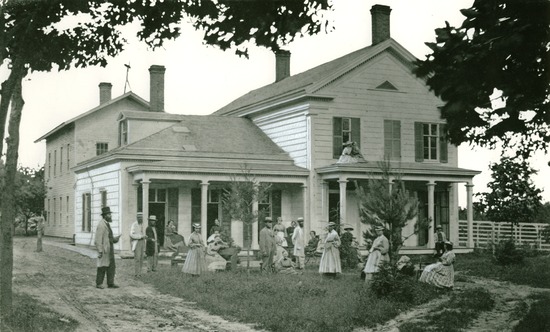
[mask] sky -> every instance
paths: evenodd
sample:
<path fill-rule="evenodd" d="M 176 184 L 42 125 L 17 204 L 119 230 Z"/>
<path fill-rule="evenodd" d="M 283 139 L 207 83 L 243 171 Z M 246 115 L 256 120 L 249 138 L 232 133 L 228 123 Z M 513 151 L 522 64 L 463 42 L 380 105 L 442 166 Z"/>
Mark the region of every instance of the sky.
<path fill-rule="evenodd" d="M 99 82 L 109 82 L 113 84 L 111 97 L 115 98 L 124 93 L 127 73 L 129 85 L 125 88 L 149 101 L 149 67 L 154 64 L 166 66 L 165 83 L 165 110 L 169 113 L 206 115 L 213 112 L 249 91 L 274 82 L 275 78 L 275 59 L 271 51 L 253 46 L 248 59 L 236 56 L 232 50 L 222 51 L 214 47 L 203 45 L 202 32 L 194 30 L 187 21 L 182 26 L 182 35 L 175 41 L 167 42 L 162 49 L 152 51 L 129 33 L 127 38 L 130 43 L 120 55 L 110 60 L 107 68 L 95 67 L 83 69 L 73 69 L 63 72 L 31 73 L 23 83 L 23 94 L 25 102 L 21 126 L 21 137 L 19 159 L 21 165 L 36 168 L 45 163 L 45 142 L 34 143 L 35 140 L 63 122 L 99 105 Z M 291 74 L 296 74 L 371 44 L 371 19 L 370 8 L 376 4 L 391 6 L 391 36 L 419 59 L 424 59 L 430 52 L 424 43 L 436 40 L 434 29 L 444 26 L 446 20 L 452 25 L 460 25 L 464 18 L 458 10 L 470 7 L 474 0 L 417 0 L 413 1 L 393 0 L 333 0 L 334 12 L 325 15 L 333 22 L 333 32 L 299 38 L 286 47 L 291 53 Z M 459 146 L 459 167 L 477 170 L 483 172 L 474 178 L 474 193 L 486 191 L 486 184 L 491 178 L 489 163 L 499 161 L 500 152 L 464 145 Z M 532 166 L 540 172 L 532 179 L 538 187 L 544 189 L 543 200 L 550 201 L 550 175 L 549 158 L 541 151 L 531 160 Z M 7 74 L 6 67 L 0 67 L 0 79 L 4 80 Z M 465 198 L 461 196 L 459 205 L 465 206 Z M 129 64 L 131 68 L 128 73 L 125 64 Z"/>

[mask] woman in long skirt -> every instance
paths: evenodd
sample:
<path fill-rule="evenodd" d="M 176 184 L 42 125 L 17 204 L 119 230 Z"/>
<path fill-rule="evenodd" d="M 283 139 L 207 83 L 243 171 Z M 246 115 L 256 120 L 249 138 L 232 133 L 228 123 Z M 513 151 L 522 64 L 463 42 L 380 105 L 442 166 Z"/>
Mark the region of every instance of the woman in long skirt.
<path fill-rule="evenodd" d="M 451 289 L 454 285 L 454 267 L 455 255 L 453 251 L 453 244 L 447 240 L 444 245 L 445 251 L 443 255 L 439 258 L 439 262 L 426 266 L 423 271 L 419 280 L 419 281 L 434 285 L 439 288 L 446 288 Z"/>
<path fill-rule="evenodd" d="M 201 274 L 201 273 L 206 271 L 205 254 L 205 247 L 200 234 L 201 230 L 201 226 L 198 224 L 193 224 L 194 232 L 190 235 L 188 243 L 189 250 L 184 264 L 181 272 L 197 276 Z"/>
<path fill-rule="evenodd" d="M 384 227 L 380 226 L 376 226 L 375 230 L 377 234 L 377 237 L 374 241 L 369 251 L 367 262 L 364 269 L 365 276 L 365 281 L 368 283 L 372 280 L 373 274 L 379 272 L 379 267 L 382 262 L 386 261 L 390 261 L 389 252 L 389 242 L 387 238 L 383 235 Z"/>
<path fill-rule="evenodd" d="M 335 230 L 335 223 L 331 222 L 328 225 L 328 233 L 324 241 L 324 250 L 320 262 L 319 269 L 319 273 L 334 276 L 338 273 L 342 273 L 341 267 L 340 254 L 338 249 L 341 243 L 339 236 Z"/>

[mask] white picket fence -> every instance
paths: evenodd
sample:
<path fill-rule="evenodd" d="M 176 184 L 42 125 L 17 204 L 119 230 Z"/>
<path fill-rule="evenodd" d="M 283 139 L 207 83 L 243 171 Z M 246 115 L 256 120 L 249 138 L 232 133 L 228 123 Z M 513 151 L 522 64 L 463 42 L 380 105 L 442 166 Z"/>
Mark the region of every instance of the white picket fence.
<path fill-rule="evenodd" d="M 541 231 L 549 225 L 542 223 L 520 223 L 513 227 L 513 234 L 510 223 L 499 223 L 488 221 L 473 221 L 473 241 L 475 247 L 482 247 L 489 243 L 495 243 L 501 240 L 509 239 L 512 234 L 517 244 L 524 245 L 529 245 L 540 250 L 550 251 L 550 243 L 546 243 L 541 237 Z M 459 220 L 459 246 L 467 246 L 467 220 Z"/>

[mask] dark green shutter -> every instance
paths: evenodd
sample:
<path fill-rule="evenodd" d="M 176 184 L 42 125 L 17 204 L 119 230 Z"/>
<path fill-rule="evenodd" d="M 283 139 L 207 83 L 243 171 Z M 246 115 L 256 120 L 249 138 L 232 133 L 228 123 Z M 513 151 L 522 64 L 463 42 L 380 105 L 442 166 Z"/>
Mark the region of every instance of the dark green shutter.
<path fill-rule="evenodd" d="M 356 143 L 359 150 L 360 152 L 361 143 L 360 145 L 361 139 L 360 120 L 360 118 L 351 118 L 351 128 L 352 140 Z"/>
<path fill-rule="evenodd" d="M 448 161 L 448 143 L 446 137 L 446 129 L 447 129 L 445 124 L 441 124 L 443 125 L 440 125 L 440 162 L 443 163 L 447 163 Z"/>
<path fill-rule="evenodd" d="M 423 147 L 424 147 L 423 142 L 423 123 L 419 122 L 415 122 L 414 126 L 415 128 L 415 161 L 417 162 L 421 162 L 424 160 Z"/>
<path fill-rule="evenodd" d="M 333 120 L 333 158 L 337 159 L 340 157 L 342 150 L 343 141 L 342 134 L 342 118 L 338 117 L 334 117 Z"/>

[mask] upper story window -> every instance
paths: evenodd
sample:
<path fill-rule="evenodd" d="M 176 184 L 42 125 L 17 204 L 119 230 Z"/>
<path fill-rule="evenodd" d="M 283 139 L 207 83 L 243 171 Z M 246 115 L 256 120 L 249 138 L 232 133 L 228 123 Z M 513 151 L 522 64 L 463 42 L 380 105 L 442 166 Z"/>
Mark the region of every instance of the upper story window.
<path fill-rule="evenodd" d="M 63 147 L 60 147 L 60 175 L 63 174 Z"/>
<path fill-rule="evenodd" d="M 444 124 L 430 123 L 415 122 L 415 161 L 438 161 L 444 163 L 448 161 L 447 141 L 444 136 L 445 132 Z"/>
<path fill-rule="evenodd" d="M 357 146 L 360 147 L 360 118 L 338 117 L 333 117 L 333 158 L 338 159 L 342 152 L 343 147 L 343 143 L 351 141 L 356 142 Z"/>
<path fill-rule="evenodd" d="M 385 158 L 392 160 L 401 160 L 401 122 L 398 120 L 384 120 L 384 154 Z"/>
<path fill-rule="evenodd" d="M 54 150 L 54 158 L 53 173 L 54 177 L 56 176 L 57 162 L 57 150 Z"/>
<path fill-rule="evenodd" d="M 103 142 L 100 142 L 96 143 L 96 155 L 100 155 L 106 153 L 108 150 L 108 143 Z"/>
<path fill-rule="evenodd" d="M 66 153 L 67 157 L 67 171 L 71 170 L 70 169 L 70 144 L 67 144 L 67 149 Z"/>
<path fill-rule="evenodd" d="M 51 176 L 51 153 L 52 152 L 48 153 L 48 178 L 52 177 Z"/>
<path fill-rule="evenodd" d="M 128 126 L 127 121 L 120 121 L 119 124 L 119 146 L 122 146 L 128 144 Z"/>

